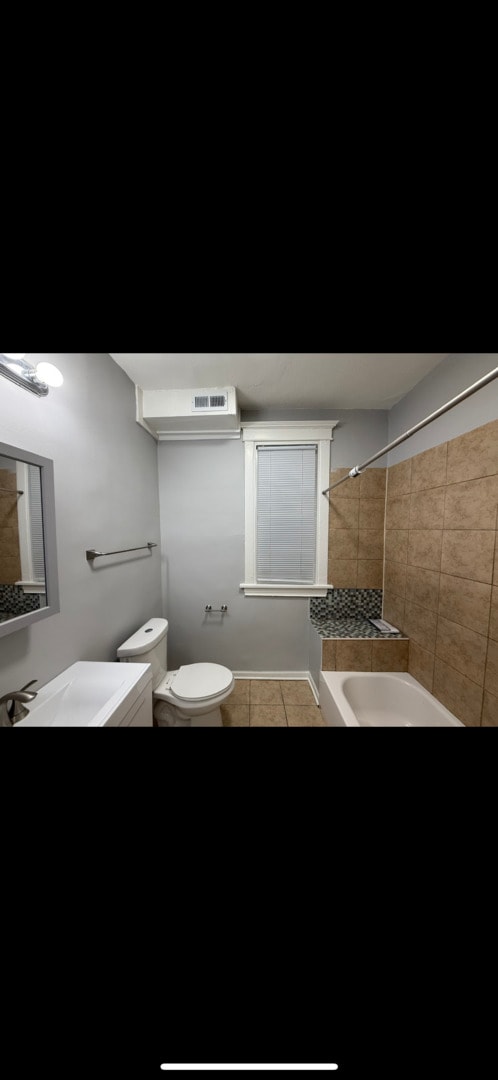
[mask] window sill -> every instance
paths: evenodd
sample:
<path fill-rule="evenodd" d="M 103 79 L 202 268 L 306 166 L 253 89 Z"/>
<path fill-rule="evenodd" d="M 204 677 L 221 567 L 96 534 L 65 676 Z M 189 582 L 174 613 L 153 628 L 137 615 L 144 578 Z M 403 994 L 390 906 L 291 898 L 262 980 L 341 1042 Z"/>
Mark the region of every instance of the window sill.
<path fill-rule="evenodd" d="M 263 596 L 310 597 L 319 597 L 327 595 L 328 585 L 298 585 L 286 584 L 280 585 L 271 583 L 267 584 L 241 583 L 240 588 L 243 589 L 246 596 Z"/>

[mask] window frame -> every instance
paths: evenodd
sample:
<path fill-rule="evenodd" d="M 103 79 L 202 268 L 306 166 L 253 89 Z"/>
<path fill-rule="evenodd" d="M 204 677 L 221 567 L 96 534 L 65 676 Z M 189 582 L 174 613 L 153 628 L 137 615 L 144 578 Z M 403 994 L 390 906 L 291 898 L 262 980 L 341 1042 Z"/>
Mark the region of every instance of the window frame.
<path fill-rule="evenodd" d="M 328 588 L 328 539 L 329 501 L 321 493 L 329 486 L 330 470 L 330 445 L 333 440 L 333 429 L 339 421 L 315 421 L 247 422 L 241 424 L 245 451 L 245 580 L 240 586 L 246 596 L 283 596 L 296 597 L 325 596 Z M 308 444 L 317 446 L 317 513 L 315 579 L 314 583 L 257 583 L 256 578 L 256 558 L 257 456 L 256 446 L 259 442 L 269 445 L 299 445 Z"/>

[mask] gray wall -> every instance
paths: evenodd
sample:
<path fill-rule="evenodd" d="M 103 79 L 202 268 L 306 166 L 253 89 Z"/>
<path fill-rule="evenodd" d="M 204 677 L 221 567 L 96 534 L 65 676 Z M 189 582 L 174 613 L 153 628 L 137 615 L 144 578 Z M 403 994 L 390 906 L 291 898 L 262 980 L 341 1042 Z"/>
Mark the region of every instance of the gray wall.
<path fill-rule="evenodd" d="M 236 671 L 308 671 L 308 599 L 295 598 L 245 597 L 239 586 L 244 579 L 244 446 L 242 440 L 166 442 L 158 445 L 163 568 L 164 612 L 170 623 L 168 637 L 168 667 L 173 669 L 182 663 L 209 661 L 221 663 Z M 209 602 L 215 607 L 228 603 L 228 614 L 206 616 L 204 609 Z"/>
<path fill-rule="evenodd" d="M 498 353 L 468 353 L 464 354 L 452 354 L 442 361 L 389 412 L 389 441 L 394 439 L 498 366 Z M 482 425 L 498 417 L 498 378 L 425 427 L 388 454 L 390 466 Z"/>
<path fill-rule="evenodd" d="M 0 695 L 36 677 L 41 686 L 77 660 L 114 660 L 116 647 L 148 617 L 161 614 L 160 550 L 96 561 L 94 571 L 84 557 L 86 547 L 109 550 L 160 540 L 156 443 L 135 421 L 134 385 L 107 354 L 60 354 L 42 357 L 56 364 L 65 376 L 62 388 L 51 389 L 47 398 L 39 398 L 0 377 L 0 440 L 54 460 L 57 542 L 61 613 L 0 639 Z M 29 360 L 34 363 L 43 358 L 30 353 Z"/>
<path fill-rule="evenodd" d="M 161 522 L 164 612 L 170 623 L 168 637 L 168 665 L 172 670 L 182 663 L 209 661 L 221 663 L 236 671 L 309 671 L 309 598 L 245 597 L 239 586 L 244 580 L 244 446 L 242 440 L 194 441 L 166 442 L 158 445 Z M 387 414 L 383 411 L 296 410 L 283 412 L 265 411 L 244 414 L 243 420 L 341 419 L 332 448 L 333 467 L 358 463 L 387 443 Z M 207 603 L 215 607 L 227 602 L 229 610 L 226 616 L 204 614 Z"/>

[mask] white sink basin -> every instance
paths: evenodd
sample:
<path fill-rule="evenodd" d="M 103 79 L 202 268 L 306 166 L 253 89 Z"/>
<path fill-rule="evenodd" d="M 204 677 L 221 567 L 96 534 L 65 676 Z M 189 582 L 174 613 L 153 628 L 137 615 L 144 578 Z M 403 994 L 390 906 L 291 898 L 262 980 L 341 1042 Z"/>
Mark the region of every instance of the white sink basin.
<path fill-rule="evenodd" d="M 152 726 L 152 668 L 150 664 L 124 664 L 108 662 L 78 661 L 40 689 L 35 699 L 28 706 L 29 716 L 15 724 L 15 728 L 30 726 Z"/>

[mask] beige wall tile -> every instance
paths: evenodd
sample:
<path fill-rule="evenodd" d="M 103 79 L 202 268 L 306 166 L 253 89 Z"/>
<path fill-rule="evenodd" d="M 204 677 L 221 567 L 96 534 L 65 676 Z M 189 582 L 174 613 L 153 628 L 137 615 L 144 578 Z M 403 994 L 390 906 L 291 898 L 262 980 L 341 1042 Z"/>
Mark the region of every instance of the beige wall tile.
<path fill-rule="evenodd" d="M 237 703 L 232 703 L 231 697 L 227 702 L 221 705 L 221 713 L 223 726 L 249 727 L 249 704 Z"/>
<path fill-rule="evenodd" d="M 372 559 L 366 560 L 359 560 L 357 566 L 357 588 L 382 588 L 383 582 L 383 563 L 382 559 L 376 560 Z"/>
<path fill-rule="evenodd" d="M 498 695 L 498 643 L 492 639 L 488 639 L 488 646 L 485 680 L 485 689 L 491 693 Z"/>
<path fill-rule="evenodd" d="M 430 652 L 411 639 L 409 642 L 409 651 L 408 670 L 410 674 L 422 684 L 432 694 L 435 656 L 433 652 Z"/>
<path fill-rule="evenodd" d="M 444 529 L 495 529 L 498 503 L 498 474 L 451 485 L 446 488 L 444 516 Z"/>
<path fill-rule="evenodd" d="M 440 581 L 438 610 L 440 615 L 469 628 L 481 634 L 486 635 L 488 631 L 490 604 L 491 585 L 463 578 L 445 574 L 441 574 Z"/>
<path fill-rule="evenodd" d="M 492 588 L 491 603 L 489 627 L 489 636 L 498 642 L 498 587 L 494 586 Z"/>
<path fill-rule="evenodd" d="M 380 640 L 374 639 L 372 642 L 372 671 L 407 671 L 408 667 L 408 648 L 409 644 L 408 640 Z"/>
<path fill-rule="evenodd" d="M 419 454 L 412 458 L 411 487 L 412 492 L 433 487 L 442 486 L 446 484 L 447 443 L 443 443 Z"/>
<path fill-rule="evenodd" d="M 498 696 L 492 694 L 485 690 L 484 693 L 482 715 L 482 727 L 498 727 Z"/>
<path fill-rule="evenodd" d="M 4 584 L 12 584 L 21 579 L 21 566 L 19 557 L 7 556 L 0 556 L 0 582 Z"/>
<path fill-rule="evenodd" d="M 286 706 L 286 713 L 287 723 L 289 727 L 325 727 L 327 726 L 319 707 L 314 704 L 306 706 L 300 705 Z"/>
<path fill-rule="evenodd" d="M 384 529 L 384 518 L 385 504 L 383 499 L 361 498 L 359 510 L 359 529 Z"/>
<path fill-rule="evenodd" d="M 386 469 L 369 467 L 359 476 L 360 490 L 360 498 L 385 498 L 386 484 Z"/>
<path fill-rule="evenodd" d="M 284 704 L 280 706 L 276 705 L 250 705 L 250 726 L 262 727 L 287 726 Z"/>
<path fill-rule="evenodd" d="M 491 583 L 492 578 L 493 554 L 495 535 L 493 531 L 461 530 L 445 530 L 443 534 L 441 566 L 441 572 L 451 575 Z"/>
<path fill-rule="evenodd" d="M 384 567 L 384 588 L 388 593 L 397 595 L 401 597 L 405 597 L 406 589 L 406 573 L 407 569 L 405 565 L 401 563 L 392 562 L 386 560 Z"/>
<path fill-rule="evenodd" d="M 359 477 L 355 477 L 346 481 L 336 488 L 330 493 L 330 497 L 346 499 L 359 499 L 360 495 Z M 331 485 L 345 476 L 349 473 L 350 469 L 346 467 L 332 470 L 330 474 L 330 483 Z"/>
<path fill-rule="evenodd" d="M 357 560 L 336 559 L 335 557 L 328 560 L 328 583 L 334 587 L 341 588 L 355 588 L 357 581 Z"/>
<path fill-rule="evenodd" d="M 466 627 L 440 616 L 438 619 L 435 655 L 479 685 L 483 685 L 487 647 L 487 638 Z"/>
<path fill-rule="evenodd" d="M 415 530 L 411 529 L 409 533 L 408 546 L 408 564 L 418 566 L 437 571 L 441 569 L 442 530 L 435 529 L 425 530 Z"/>
<path fill-rule="evenodd" d="M 311 688 L 308 682 L 304 680 L 288 680 L 284 681 L 280 681 L 280 687 L 285 707 L 286 705 L 312 705 L 316 704 Z"/>
<path fill-rule="evenodd" d="M 336 670 L 336 640 L 330 639 L 322 639 L 322 662 L 321 666 L 322 670 L 327 670 L 332 671 Z"/>
<path fill-rule="evenodd" d="M 434 651 L 436 638 L 437 616 L 436 612 L 430 610 L 413 603 L 405 602 L 404 625 L 404 632 L 412 639 L 430 651 Z"/>
<path fill-rule="evenodd" d="M 358 528 L 359 509 L 359 500 L 355 499 L 348 499 L 331 497 L 329 500 L 329 532 L 336 529 L 351 529 Z"/>
<path fill-rule="evenodd" d="M 384 618 L 398 629 L 403 632 L 404 628 L 404 608 L 405 602 L 402 597 L 384 592 L 383 601 L 383 609 L 382 614 Z"/>
<path fill-rule="evenodd" d="M 387 473 L 387 495 L 390 499 L 392 496 L 410 492 L 411 488 L 411 459 L 408 459 L 388 468 Z"/>
<path fill-rule="evenodd" d="M 480 726 L 481 713 L 483 696 L 483 688 L 475 683 L 440 659 L 436 657 L 434 668 L 433 694 L 437 697 L 439 701 L 467 726 Z"/>
<path fill-rule="evenodd" d="M 383 559 L 384 555 L 384 531 L 381 529 L 366 529 L 364 530 L 359 530 L 358 545 L 358 559 Z"/>
<path fill-rule="evenodd" d="M 329 557 L 331 560 L 336 559 L 355 559 L 358 555 L 358 530 L 352 529 L 342 529 L 344 530 L 335 529 L 329 537 Z"/>
<path fill-rule="evenodd" d="M 368 640 L 346 639 L 338 639 L 336 643 L 336 670 L 341 671 L 351 671 L 355 670 L 366 671 L 371 671 L 372 641 Z"/>
<path fill-rule="evenodd" d="M 408 557 L 408 539 L 409 535 L 408 530 L 396 530 L 386 529 L 385 536 L 385 558 L 390 561 L 400 562 L 406 564 Z"/>
<path fill-rule="evenodd" d="M 407 566 L 406 571 L 406 600 L 417 604 L 433 611 L 438 611 L 439 582 L 440 576 L 439 572 L 425 569 L 421 567 Z"/>
<path fill-rule="evenodd" d="M 441 529 L 443 526 L 444 508 L 445 488 L 435 488 L 413 493 L 410 495 L 410 516 L 409 529 Z"/>
<path fill-rule="evenodd" d="M 409 525 L 410 511 L 410 502 L 411 496 L 408 494 L 393 497 L 387 499 L 386 506 L 386 517 L 385 519 L 386 529 L 408 529 Z"/>
<path fill-rule="evenodd" d="M 491 474 L 498 472 L 498 420 L 494 420 L 448 442 L 447 467 L 447 483 L 449 484 Z"/>
<path fill-rule="evenodd" d="M 283 704 L 283 700 L 278 680 L 250 680 L 250 705 L 263 704 L 267 705 L 272 704 Z"/>

